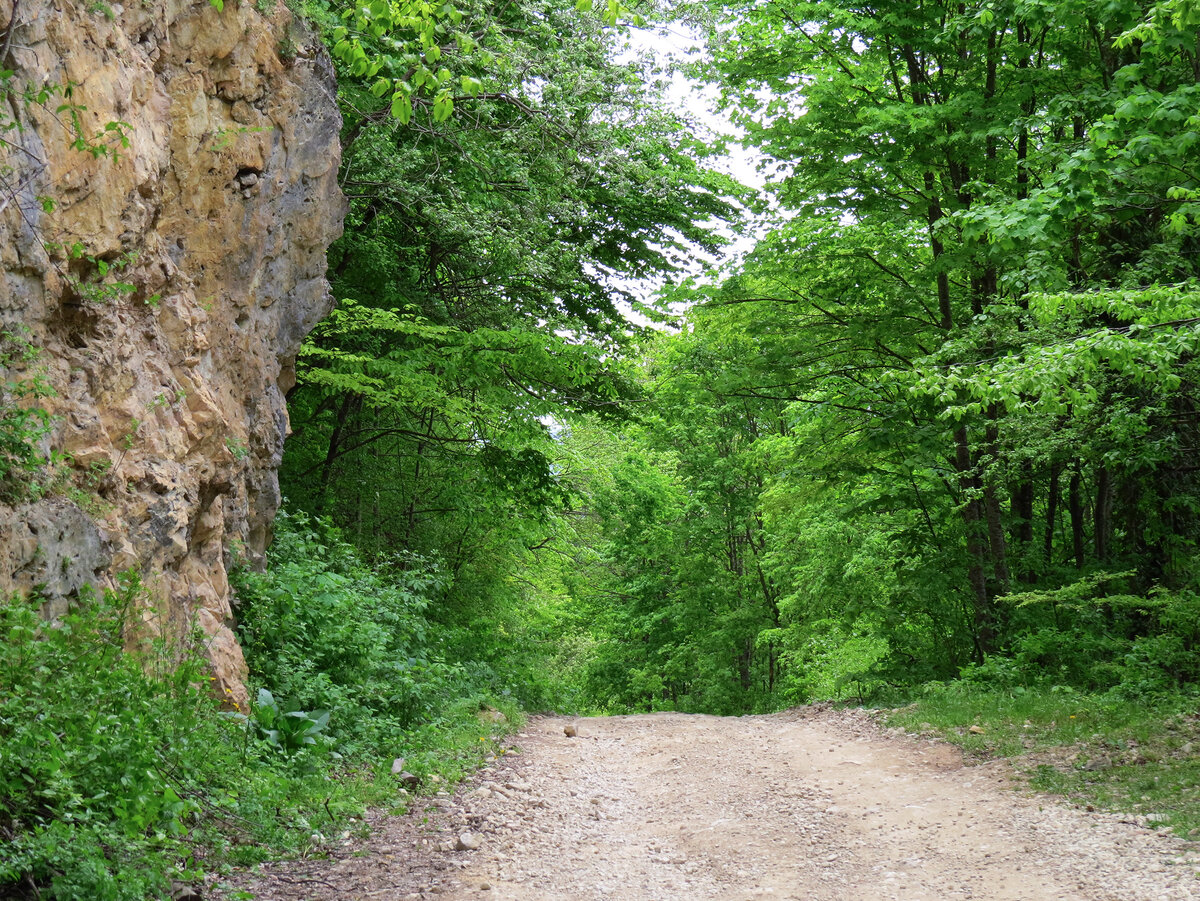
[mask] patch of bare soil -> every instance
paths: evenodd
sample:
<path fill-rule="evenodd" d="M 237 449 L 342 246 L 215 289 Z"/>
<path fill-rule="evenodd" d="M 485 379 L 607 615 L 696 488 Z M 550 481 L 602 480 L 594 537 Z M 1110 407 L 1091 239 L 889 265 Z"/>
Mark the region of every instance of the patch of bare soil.
<path fill-rule="evenodd" d="M 381 819 L 371 840 L 338 848 L 333 860 L 288 862 L 266 867 L 243 883 L 263 901 L 387 899 L 676 901 L 767 898 L 842 901 L 981 899 L 1091 901 L 1200 899 L 1200 855 L 1194 846 L 1111 815 L 1074 810 L 1047 798 L 1018 793 L 1003 761 L 965 768 L 957 748 L 880 729 L 861 712 L 802 708 L 774 715 L 731 718 L 669 714 L 588 719 L 536 718 L 515 740 L 523 753 L 503 758 L 450 797 L 426 799 L 405 817 Z"/>

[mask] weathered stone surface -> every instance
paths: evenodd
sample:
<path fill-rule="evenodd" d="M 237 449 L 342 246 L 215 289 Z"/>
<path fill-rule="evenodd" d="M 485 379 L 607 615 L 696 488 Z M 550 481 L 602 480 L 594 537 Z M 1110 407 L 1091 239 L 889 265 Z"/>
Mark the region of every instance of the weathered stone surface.
<path fill-rule="evenodd" d="M 0 570 L 10 586 L 25 593 L 38 593 L 52 599 L 52 615 L 66 612 L 65 599 L 76 596 L 84 585 L 94 585 L 102 579 L 111 558 L 99 527 L 76 505 L 63 499 L 48 499 L 14 509 L 0 506 Z"/>
<path fill-rule="evenodd" d="M 227 3 L 220 13 L 206 0 L 143 0 L 123 6 L 56 0 L 23 0 L 17 5 L 9 56 L 0 66 L 16 70 L 15 86 L 58 90 L 45 104 L 9 100 L 0 115 L 20 122 L 0 155 L 0 328 L 27 327 L 54 395 L 43 403 L 56 416 L 51 446 L 67 453 L 90 514 L 61 499 L 15 510 L 0 508 L 0 589 L 40 587 L 55 608 L 73 597 L 86 580 L 109 586 L 124 569 L 141 570 L 150 595 L 146 627 L 182 639 L 195 623 L 204 631 L 219 690 L 243 704 L 245 663 L 234 638 L 227 570 L 233 550 L 255 560 L 264 552 L 279 499 L 277 470 L 288 425 L 283 393 L 294 383 L 294 360 L 301 340 L 331 306 L 324 274 L 326 247 L 340 232 L 345 203 L 337 185 L 339 121 L 329 60 L 280 3 L 265 17 L 254 3 Z M 100 283 L 98 259 L 111 267 L 107 282 L 122 281 L 134 289 L 97 298 L 80 284 Z M 58 111 L 69 84 L 70 102 L 86 109 Z M 0 23 L 13 6 L 0 0 Z"/>

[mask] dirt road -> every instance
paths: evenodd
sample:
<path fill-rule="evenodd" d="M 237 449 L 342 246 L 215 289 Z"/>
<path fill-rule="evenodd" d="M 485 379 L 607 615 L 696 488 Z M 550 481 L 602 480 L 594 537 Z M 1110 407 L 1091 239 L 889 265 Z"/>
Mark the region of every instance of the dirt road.
<path fill-rule="evenodd" d="M 347 841 L 333 861 L 300 861 L 268 868 L 250 888 L 262 899 L 495 899 L 499 901 L 677 901 L 762 898 L 843 901 L 986 899 L 1089 901 L 1200 899 L 1200 853 L 1174 838 L 1107 815 L 1076 810 L 1014 791 L 1004 763 L 965 768 L 956 748 L 879 730 L 864 715 L 850 711 L 802 709 L 769 716 L 726 718 L 672 714 L 576 720 L 538 718 L 515 741 L 522 753 L 503 758 L 452 797 L 439 797 L 408 816 L 379 822 L 377 834 L 363 846 Z M 563 734 L 567 723 L 577 726 L 576 738 Z"/>

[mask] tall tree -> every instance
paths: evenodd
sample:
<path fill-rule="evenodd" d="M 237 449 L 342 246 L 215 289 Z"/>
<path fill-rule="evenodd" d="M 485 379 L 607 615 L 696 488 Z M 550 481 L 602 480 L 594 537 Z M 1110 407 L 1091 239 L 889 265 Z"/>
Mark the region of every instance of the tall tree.
<path fill-rule="evenodd" d="M 635 330 L 622 313 L 634 301 L 623 285 L 650 272 L 670 272 L 693 245 L 714 250 L 723 242 L 710 225 L 713 217 L 732 217 L 737 185 L 702 165 L 707 148 L 659 103 L 654 82 L 637 63 L 614 62 L 619 30 L 591 13 L 543 1 L 462 7 L 460 16 L 432 22 L 433 43 L 420 36 L 421 54 L 396 56 L 394 34 L 415 27 L 365 5 L 335 34 L 343 67 L 342 100 L 345 115 L 343 185 L 352 202 L 344 237 L 331 251 L 331 281 L 341 308 L 312 335 L 301 357 L 298 385 L 290 397 L 294 428 L 280 478 L 292 502 L 333 517 L 366 552 L 414 553 L 439 559 L 453 577 L 445 612 L 481 608 L 548 533 L 547 513 L 565 502 L 550 466 L 551 421 L 579 413 L 615 417 L 632 389 L 611 362 Z"/>
<path fill-rule="evenodd" d="M 1188 164 L 1183 107 L 1194 94 L 1195 32 L 1174 8 L 1140 3 L 913 3 L 780 2 L 735 8 L 737 26 L 718 33 L 713 72 L 751 141 L 784 164 L 776 193 L 798 216 L 775 242 L 793 241 L 792 254 L 775 253 L 770 272 L 792 268 L 777 304 L 799 305 L 807 318 L 797 342 L 833 352 L 839 366 L 856 370 L 851 388 L 835 387 L 835 402 L 875 422 L 896 404 L 920 435 L 940 431 L 941 452 L 915 467 L 953 473 L 941 481 L 959 511 L 977 657 L 998 644 L 996 597 L 1009 593 L 1015 576 L 1030 581 L 1056 551 L 1052 521 L 1046 545 L 1032 542 L 1036 487 L 1043 486 L 1042 507 L 1055 518 L 1063 485 L 1070 485 L 1071 527 L 1079 561 L 1111 558 L 1115 506 L 1137 492 L 1116 485 L 1118 475 L 1091 436 L 1115 426 L 1113 414 L 1139 402 L 1134 369 L 1152 343 L 1128 334 L 1129 326 L 1158 319 L 1153 294 L 1125 295 L 1125 310 L 1115 316 L 1111 285 L 1174 281 L 1194 275 L 1194 252 L 1172 257 L 1194 244 L 1188 199 L 1196 172 Z M 1105 363 L 1087 389 L 1101 403 L 1071 410 L 1064 421 L 1023 414 L 1055 384 L 1088 374 L 1088 366 L 1049 365 L 1064 345 Z M 1066 338 L 1070 330 L 1113 325 L 1131 365 L 1112 365 L 1117 354 Z M 1018 388 L 1003 392 L 983 376 L 997 359 L 1040 363 Z M 833 383 L 802 364 L 792 392 L 804 404 L 827 399 Z M 912 316 L 874 331 L 881 314 L 862 308 L 883 278 L 889 282 L 886 317 Z M 851 366 L 846 345 L 891 356 L 874 371 Z M 827 274 L 810 263 L 833 252 L 856 262 Z M 1068 330 L 1048 330 L 1048 308 L 1075 310 Z M 1086 555 L 1084 490 L 1090 493 L 1092 541 Z M 1191 340 L 1174 329 L 1177 360 Z M 812 235 L 813 223 L 826 222 L 822 239 Z M 1176 298 L 1185 305 L 1195 293 L 1185 288 Z M 1145 558 L 1150 575 L 1161 564 Z"/>

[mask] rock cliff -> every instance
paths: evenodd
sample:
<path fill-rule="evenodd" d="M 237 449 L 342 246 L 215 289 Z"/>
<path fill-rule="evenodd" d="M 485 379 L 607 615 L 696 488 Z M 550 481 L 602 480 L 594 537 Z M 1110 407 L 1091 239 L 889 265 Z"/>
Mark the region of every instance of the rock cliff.
<path fill-rule="evenodd" d="M 0 0 L 0 70 L 9 69 L 0 115 L 0 330 L 40 350 L 37 360 L 7 360 L 4 411 L 35 402 L 53 415 L 40 450 L 67 455 L 36 491 L 16 491 L 0 509 L 0 589 L 41 592 L 51 612 L 64 609 L 86 583 L 108 587 L 125 570 L 143 574 L 142 632 L 182 640 L 199 628 L 221 692 L 242 704 L 245 663 L 233 634 L 227 569 L 235 553 L 254 559 L 264 552 L 280 497 L 276 473 L 289 423 L 284 400 L 300 341 L 331 306 L 325 275 L 325 248 L 339 235 L 346 204 L 337 185 L 339 125 L 332 71 L 323 50 L 276 0 L 226 0 L 220 12 L 206 0 L 131 0 L 125 5 L 83 0 Z M 17 398 L 13 386 L 41 378 L 50 391 L 40 398 Z"/>

